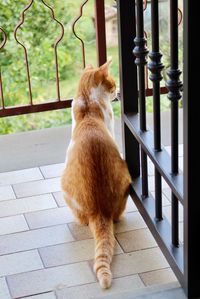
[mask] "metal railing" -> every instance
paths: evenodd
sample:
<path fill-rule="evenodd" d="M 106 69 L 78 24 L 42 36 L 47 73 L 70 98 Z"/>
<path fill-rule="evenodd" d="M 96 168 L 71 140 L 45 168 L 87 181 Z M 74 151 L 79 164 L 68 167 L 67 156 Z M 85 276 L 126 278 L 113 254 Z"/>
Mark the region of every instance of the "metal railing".
<path fill-rule="evenodd" d="M 30 0 L 29 4 L 23 9 L 19 18 L 20 20 L 13 30 L 13 35 L 16 42 L 23 50 L 27 84 L 28 90 L 28 99 L 27 97 L 28 105 L 20 104 L 20 98 L 14 106 L 9 106 L 5 95 L 4 94 L 4 77 L 0 65 L 0 117 L 12 116 L 58 109 L 62 109 L 71 107 L 71 98 L 61 98 L 59 72 L 58 53 L 58 49 L 65 35 L 64 25 L 56 18 L 53 8 L 47 4 L 44 0 L 40 2 L 49 10 L 52 20 L 57 23 L 60 28 L 60 33 L 54 42 L 53 45 L 55 71 L 56 93 L 56 98 L 52 100 L 47 98 L 41 103 L 37 103 L 37 100 L 33 100 L 32 83 L 32 78 L 30 72 L 30 58 L 26 46 L 19 39 L 17 35 L 19 29 L 23 28 L 24 23 L 26 18 L 25 14 L 34 5 L 34 0 Z M 106 35 L 105 20 L 105 0 L 94 0 L 94 13 L 96 40 L 97 62 L 98 65 L 102 65 L 106 61 L 107 57 Z M 89 0 L 84 0 L 80 6 L 80 10 L 72 23 L 72 31 L 77 40 L 80 44 L 82 55 L 82 66 L 85 67 L 86 63 L 86 55 L 85 42 L 79 35 L 76 30 L 76 26 L 82 17 L 83 15 L 85 6 L 87 6 Z M 5 28 L 0 27 L 0 31 L 2 34 L 2 41 L 0 45 L 0 56 L 8 41 L 6 30 Z M 153 89 L 149 87 L 148 80 L 148 70 L 146 67 L 145 72 L 145 76 L 146 96 L 153 96 Z M 162 94 L 167 93 L 167 87 L 161 86 L 160 90 Z M 144 11 L 147 7 L 147 0 L 145 0 L 143 7 Z"/>
<path fill-rule="evenodd" d="M 38 103 L 33 101 L 32 90 L 32 82 L 30 73 L 29 60 L 28 52 L 26 46 L 18 39 L 17 35 L 17 31 L 23 26 L 25 19 L 25 13 L 30 9 L 34 2 L 34 0 L 31 0 L 27 6 L 22 10 L 19 22 L 14 29 L 14 36 L 15 40 L 22 48 L 24 52 L 24 58 L 26 73 L 28 89 L 29 99 L 29 103 L 25 105 L 20 105 L 10 106 L 6 105 L 6 99 L 4 95 L 4 83 L 2 71 L 0 65 L 0 117 L 10 116 L 51 110 L 69 108 L 71 104 L 72 99 L 67 99 L 61 98 L 60 91 L 59 69 L 58 56 L 57 50 L 64 36 L 64 27 L 62 23 L 56 18 L 53 8 L 47 4 L 44 0 L 41 0 L 42 4 L 49 9 L 51 16 L 52 20 L 56 22 L 60 27 L 60 35 L 56 39 L 53 45 L 54 54 L 55 74 L 56 90 L 57 96 L 55 100 L 47 99 L 42 103 Z M 94 0 L 95 24 L 96 39 L 97 55 L 97 64 L 99 65 L 103 64 L 106 60 L 106 49 L 105 26 L 104 1 L 100 0 Z M 87 4 L 88 0 L 84 0 L 80 7 L 80 11 L 79 15 L 75 19 L 72 24 L 72 30 L 75 36 L 80 42 L 82 53 L 82 64 L 85 68 L 85 45 L 84 40 L 80 38 L 76 32 L 76 25 L 79 20 L 82 16 L 84 7 Z M 6 44 L 8 40 L 7 37 L 6 28 L 0 27 L 0 31 L 3 37 L 2 41 L 0 45 L 0 55 Z"/>
<path fill-rule="evenodd" d="M 191 196 L 192 146 L 188 141 L 190 137 L 188 129 L 192 127 L 189 121 L 190 109 L 189 101 L 193 99 L 187 95 L 191 93 L 188 84 L 188 78 L 192 75 L 191 71 L 192 59 L 188 58 L 188 48 L 192 51 L 192 47 L 189 43 L 188 33 L 192 9 L 188 1 L 184 0 L 184 89 L 180 80 L 181 71 L 179 70 L 178 49 L 178 26 L 183 15 L 178 7 L 178 0 L 169 0 L 170 54 L 170 67 L 167 72 L 168 78 L 166 85 L 168 92 L 168 98 L 171 104 L 171 158 L 161 143 L 160 104 L 160 83 L 162 79 L 162 71 L 164 67 L 161 61 L 162 57 L 159 41 L 160 37 L 159 26 L 159 0 L 151 0 L 151 26 L 152 46 L 150 52 L 147 48 L 147 41 L 144 29 L 144 10 L 145 2 L 141 0 L 127 0 L 117 0 L 118 8 L 119 39 L 121 72 L 120 72 L 122 112 L 123 142 L 124 152 L 132 178 L 132 198 L 146 223 L 189 298 L 195 298 L 200 296 L 200 276 L 199 271 L 200 259 L 196 247 L 200 249 L 195 241 L 196 235 L 192 235 L 192 230 L 197 233 L 198 220 L 192 218 L 200 212 L 199 205 Z M 145 70 L 147 64 L 150 72 L 150 79 L 153 85 L 153 107 L 154 125 L 153 132 L 147 128 L 146 119 L 146 111 Z M 178 114 L 179 101 L 182 96 L 181 90 L 184 90 L 183 102 L 184 118 L 184 169 L 183 173 L 179 170 L 178 159 L 178 129 L 179 125 Z M 171 221 L 169 222 L 163 213 L 162 196 L 162 177 L 171 189 Z M 155 198 L 148 189 L 148 176 L 147 157 L 155 166 Z M 184 236 L 183 244 L 179 242 L 179 204 L 183 205 L 184 215 Z M 197 186 L 193 182 L 192 186 L 197 190 Z M 191 256 L 194 249 L 195 256 Z"/>

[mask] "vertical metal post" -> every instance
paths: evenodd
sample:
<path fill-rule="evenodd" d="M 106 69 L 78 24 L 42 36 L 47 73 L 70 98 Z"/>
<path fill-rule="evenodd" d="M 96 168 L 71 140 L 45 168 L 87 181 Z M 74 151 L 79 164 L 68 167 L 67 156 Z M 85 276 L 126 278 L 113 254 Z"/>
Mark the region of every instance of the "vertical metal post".
<path fill-rule="evenodd" d="M 159 51 L 159 7 L 158 0 L 151 0 L 151 18 L 152 46 L 152 50 L 149 55 L 151 62 L 149 62 L 148 67 L 151 72 L 150 79 L 153 83 L 153 93 L 154 129 L 154 145 L 155 151 L 161 151 L 161 136 L 160 113 L 160 82 L 162 79 L 161 72 L 163 68 L 163 64 L 161 63 L 161 59 L 162 55 Z M 155 168 L 155 214 L 157 219 L 160 220 L 162 219 L 162 185 L 161 176 L 156 167 Z"/>
<path fill-rule="evenodd" d="M 107 59 L 106 46 L 106 38 L 105 19 L 105 9 L 104 0 L 95 0 L 95 18 L 96 36 L 97 54 L 97 62 L 99 66 L 105 63 Z"/>
<path fill-rule="evenodd" d="M 137 74 L 137 68 L 134 62 L 134 58 L 132 52 L 133 44 L 133 40 L 136 34 L 135 11 L 135 6 L 133 0 L 117 0 L 118 22 L 119 49 L 119 56 L 120 78 L 120 91 L 122 118 L 122 127 L 123 149 L 124 154 L 132 177 L 134 178 L 140 175 L 139 145 L 132 134 L 127 127 L 124 122 L 123 115 L 130 113 L 138 113 L 138 97 Z"/>
<path fill-rule="evenodd" d="M 184 7 L 183 9 L 184 15 L 183 19 L 184 23 L 184 89 L 183 95 L 184 131 L 184 266 L 185 290 L 188 295 L 188 298 L 200 298 L 200 244 L 199 239 L 200 217 L 199 185 L 199 176 L 193 174 L 199 172 L 200 164 L 200 158 L 197 133 L 199 129 L 199 110 L 197 107 L 196 101 L 199 90 L 198 86 L 199 82 L 199 78 L 196 72 L 199 68 L 199 52 L 194 50 L 196 46 L 197 36 L 196 30 L 196 25 L 199 20 L 198 9 L 199 1 L 196 0 L 192 1 L 184 0 Z"/>
<path fill-rule="evenodd" d="M 146 39 L 144 35 L 144 29 L 143 6 L 143 0 L 136 0 L 137 14 L 136 28 L 137 30 L 136 34 L 136 38 L 134 39 L 135 45 L 133 52 L 136 57 L 135 62 L 137 66 L 138 74 L 138 81 L 139 97 L 140 117 L 140 127 L 141 131 L 146 131 L 146 112 L 145 89 L 145 66 L 147 63 L 147 58 L 148 50 L 146 46 Z M 148 195 L 148 177 L 147 160 L 147 156 L 141 147 L 141 157 L 142 179 L 142 194 L 143 198 L 147 197 Z"/>
<path fill-rule="evenodd" d="M 181 72 L 178 68 L 178 0 L 170 0 L 170 54 L 171 64 L 170 68 L 167 73 L 169 77 L 169 79 L 166 84 L 169 91 L 168 93 L 168 97 L 171 102 L 171 149 L 172 147 L 171 156 L 171 166 L 172 174 L 176 175 L 178 172 L 178 101 L 181 97 L 180 88 L 182 87 L 182 83 L 179 79 Z M 177 247 L 179 243 L 178 232 L 178 200 L 174 194 L 172 194 L 172 244 Z"/>

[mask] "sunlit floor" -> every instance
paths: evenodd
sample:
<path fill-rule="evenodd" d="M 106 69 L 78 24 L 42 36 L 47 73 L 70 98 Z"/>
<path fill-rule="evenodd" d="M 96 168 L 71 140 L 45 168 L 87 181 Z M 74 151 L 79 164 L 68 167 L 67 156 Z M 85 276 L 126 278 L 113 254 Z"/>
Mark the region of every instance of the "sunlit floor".
<path fill-rule="evenodd" d="M 124 216 L 119 224 L 115 225 L 116 246 L 112 266 L 113 284 L 110 290 L 102 291 L 99 286 L 92 269 L 94 250 L 94 244 L 92 236 L 87 226 L 81 226 L 76 223 L 71 212 L 65 204 L 60 191 L 60 177 L 64 164 L 62 163 L 4 173 L 0 174 L 0 299 L 17 298 L 46 299 L 72 299 L 84 299 L 107 294 L 142 288 L 146 286 L 166 283 L 176 281 L 175 277 L 131 199 L 129 198 Z M 166 216 L 170 219 L 170 190 L 165 182 L 163 182 L 163 209 Z M 152 165 L 149 161 L 149 189 L 154 194 L 154 175 Z M 182 164 L 182 146 L 180 146 L 180 168 Z M 182 224 L 182 213 L 180 208 L 180 221 Z M 182 227 L 180 223 L 180 240 L 182 233 Z"/>

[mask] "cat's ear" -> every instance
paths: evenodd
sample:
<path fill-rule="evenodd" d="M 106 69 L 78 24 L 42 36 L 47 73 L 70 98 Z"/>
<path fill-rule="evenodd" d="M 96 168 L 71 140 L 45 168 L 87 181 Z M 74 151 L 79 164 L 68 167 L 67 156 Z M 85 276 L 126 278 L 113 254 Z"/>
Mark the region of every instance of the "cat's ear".
<path fill-rule="evenodd" d="M 109 67 L 112 62 L 112 58 L 111 57 L 108 61 L 101 66 L 100 65 L 99 69 L 105 76 L 108 76 L 108 73 Z"/>
<path fill-rule="evenodd" d="M 90 64 L 88 64 L 85 68 L 85 70 L 93 69 L 93 66 Z"/>

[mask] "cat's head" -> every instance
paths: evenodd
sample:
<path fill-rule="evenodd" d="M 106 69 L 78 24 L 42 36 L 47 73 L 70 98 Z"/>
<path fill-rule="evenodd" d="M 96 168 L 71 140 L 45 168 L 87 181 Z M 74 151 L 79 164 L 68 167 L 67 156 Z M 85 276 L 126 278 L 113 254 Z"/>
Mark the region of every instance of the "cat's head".
<path fill-rule="evenodd" d="M 111 101 L 112 100 L 116 97 L 116 85 L 114 80 L 110 74 L 109 73 L 109 67 L 111 63 L 111 59 L 104 64 L 98 68 L 94 68 L 92 65 L 88 65 L 84 70 L 79 83 L 78 94 L 78 96 L 82 96 L 89 99 L 91 96 L 92 91 L 96 90 L 98 92 L 102 93 L 102 97 L 105 93 Z"/>

